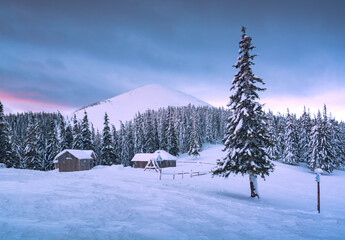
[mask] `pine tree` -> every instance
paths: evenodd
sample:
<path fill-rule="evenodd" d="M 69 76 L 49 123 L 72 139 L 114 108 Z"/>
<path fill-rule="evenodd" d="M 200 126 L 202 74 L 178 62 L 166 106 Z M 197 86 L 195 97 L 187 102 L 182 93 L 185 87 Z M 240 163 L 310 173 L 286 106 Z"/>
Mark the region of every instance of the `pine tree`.
<path fill-rule="evenodd" d="M 329 173 L 333 171 L 336 166 L 334 154 L 331 144 L 331 137 L 332 133 L 329 124 L 327 114 L 326 106 L 324 106 L 323 119 L 319 110 L 316 118 L 314 127 L 312 128 L 310 145 L 309 149 L 310 159 L 307 165 L 311 170 L 315 170 L 316 168 L 320 168 L 325 171 Z"/>
<path fill-rule="evenodd" d="M 118 134 L 114 125 L 112 125 L 112 140 L 114 151 L 116 158 L 116 164 L 121 164 L 120 159 L 119 161 L 120 152 L 120 148 L 119 144 L 120 146 L 119 138 Z"/>
<path fill-rule="evenodd" d="M 94 147 L 94 151 L 96 155 L 96 160 L 94 161 L 94 165 L 98 165 L 102 164 L 102 156 L 101 158 L 102 152 L 102 135 L 99 131 L 98 129 L 95 135 Z"/>
<path fill-rule="evenodd" d="M 61 113 L 58 113 L 59 121 L 60 122 L 59 127 L 59 147 L 58 151 L 60 152 L 66 149 L 68 149 L 67 144 L 66 133 L 65 122 Z"/>
<path fill-rule="evenodd" d="M 167 139 L 167 151 L 174 156 L 177 156 L 179 152 L 177 137 L 176 135 L 174 123 L 174 119 L 172 107 L 168 107 L 168 120 Z"/>
<path fill-rule="evenodd" d="M 298 141 L 296 135 L 296 120 L 294 116 L 295 115 L 290 114 L 288 109 L 287 118 L 287 124 L 284 139 L 285 147 L 282 162 L 287 164 L 296 165 L 298 161 Z"/>
<path fill-rule="evenodd" d="M 341 125 L 334 119 L 330 118 L 330 122 L 331 134 L 331 146 L 333 146 L 334 158 L 335 163 L 335 167 L 337 168 L 341 166 L 342 162 L 344 162 L 345 155 L 344 148 L 345 143 L 342 131 L 341 130 Z"/>
<path fill-rule="evenodd" d="M 167 151 L 168 150 L 168 146 L 167 133 L 168 121 L 166 116 L 166 112 L 167 111 L 163 110 L 160 121 L 160 129 L 159 134 L 160 132 L 159 145 L 159 149 Z"/>
<path fill-rule="evenodd" d="M 143 128 L 144 128 L 143 116 L 138 112 L 134 120 L 134 125 L 135 131 L 134 129 L 135 140 L 134 145 L 135 143 L 135 152 L 139 153 L 148 152 L 149 152 L 148 148 L 149 147 L 145 145 L 145 139 L 144 132 Z"/>
<path fill-rule="evenodd" d="M 82 122 L 81 128 L 82 142 L 82 149 L 85 150 L 90 150 L 92 149 L 91 134 L 91 133 L 89 125 L 88 117 L 86 111 L 84 111 L 84 116 Z"/>
<path fill-rule="evenodd" d="M 113 147 L 112 138 L 111 131 L 110 133 L 109 121 L 107 113 L 105 113 L 104 122 L 103 135 L 102 140 L 101 159 L 101 164 L 105 165 L 109 165 L 116 164 L 116 157 L 115 152 Z"/>
<path fill-rule="evenodd" d="M 146 113 L 145 124 L 145 128 L 143 132 L 144 136 L 144 148 L 146 153 L 152 153 L 158 149 L 155 142 L 155 133 L 152 118 L 151 110 L 148 110 Z"/>
<path fill-rule="evenodd" d="M 42 148 L 41 133 L 41 129 L 37 120 L 35 124 L 34 118 L 32 115 L 29 120 L 28 129 L 27 128 L 26 135 L 24 141 L 25 146 L 23 154 L 24 155 L 23 160 L 22 162 L 21 160 L 20 168 L 25 168 L 37 170 L 41 170 L 42 162 L 45 160 L 42 156 Z"/>
<path fill-rule="evenodd" d="M 299 140 L 300 152 L 300 160 L 303 162 L 307 162 L 309 161 L 308 148 L 310 142 L 312 125 L 310 114 L 309 111 L 307 114 L 306 109 L 304 106 L 304 111 L 299 120 L 300 124 L 299 133 L 300 138 L 299 136 L 300 142 Z"/>
<path fill-rule="evenodd" d="M 257 83 L 264 84 L 263 80 L 255 76 L 251 69 L 255 55 L 250 55 L 249 51 L 254 48 L 251 43 L 252 38 L 247 35 L 244 27 L 242 27 L 242 38 L 240 42 L 240 48 L 238 60 L 234 67 L 239 70 L 236 74 L 232 82 L 230 101 L 228 105 L 232 111 L 232 115 L 227 119 L 226 134 L 223 142 L 225 146 L 224 151 L 228 152 L 226 157 L 218 161 L 218 167 L 213 174 L 227 177 L 232 173 L 249 174 L 251 197 L 259 197 L 257 186 L 257 176 L 264 178 L 272 171 L 274 166 L 269 159 L 266 149 L 270 146 L 265 115 L 262 109 L 262 105 L 254 100 L 259 99 L 258 92 L 266 89 L 256 86 Z"/>
<path fill-rule="evenodd" d="M 0 101 L 0 163 L 5 163 L 7 167 L 11 167 L 12 166 L 11 161 L 11 151 L 10 136 L 10 132 L 9 125 L 5 118 L 3 107 L 2 103 Z"/>
<path fill-rule="evenodd" d="M 206 121 L 205 119 L 206 125 L 206 133 L 205 141 L 209 143 L 214 143 L 214 136 L 213 124 L 213 115 L 211 109 L 207 109 L 206 116 Z"/>
<path fill-rule="evenodd" d="M 126 166 L 130 166 L 131 162 L 131 158 L 132 159 L 134 155 L 134 151 L 133 132 L 131 120 L 130 122 L 126 122 L 126 125 L 125 125 L 121 122 L 120 134 L 121 148 L 121 164 L 126 167 Z"/>
<path fill-rule="evenodd" d="M 73 144 L 72 148 L 75 149 L 83 149 L 83 144 L 81 128 L 80 124 L 77 119 L 76 116 L 77 115 L 74 115 L 73 122 Z"/>
<path fill-rule="evenodd" d="M 46 149 L 47 153 L 46 158 L 46 162 L 43 163 L 41 167 L 42 170 L 51 170 L 54 168 L 54 164 L 53 163 L 54 159 L 58 153 L 59 151 L 59 146 L 58 141 L 56 128 L 54 120 L 52 119 L 50 122 L 49 128 L 48 131 Z"/>
<path fill-rule="evenodd" d="M 72 149 L 73 147 L 73 141 L 74 143 L 73 137 L 73 133 L 72 128 L 70 124 L 68 124 L 66 128 L 65 140 L 64 145 L 65 145 L 65 149 Z"/>
<path fill-rule="evenodd" d="M 197 156 L 200 156 L 199 151 L 200 153 L 201 147 L 200 142 L 199 131 L 195 114 L 194 112 L 193 117 L 193 126 L 191 130 L 189 142 L 189 148 L 188 153 L 189 155 L 193 155 L 196 159 Z"/>

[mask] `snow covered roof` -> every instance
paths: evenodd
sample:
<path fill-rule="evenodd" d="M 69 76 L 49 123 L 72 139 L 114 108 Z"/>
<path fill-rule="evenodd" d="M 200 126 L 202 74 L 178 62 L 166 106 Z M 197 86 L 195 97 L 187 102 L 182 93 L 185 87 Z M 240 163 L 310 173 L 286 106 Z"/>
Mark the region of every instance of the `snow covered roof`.
<path fill-rule="evenodd" d="M 64 150 L 58 154 L 56 156 L 54 159 L 54 163 L 56 163 L 59 161 L 56 159 L 65 153 L 68 152 L 75 157 L 79 159 L 92 159 L 92 154 L 94 154 L 93 150 L 82 150 L 70 149 L 66 149 Z"/>
<path fill-rule="evenodd" d="M 131 161 L 148 161 L 152 159 L 159 160 L 157 161 L 161 160 L 157 157 L 160 155 L 162 161 L 165 160 L 176 160 L 178 159 L 174 156 L 163 150 L 158 150 L 153 153 L 139 153 L 135 154 L 135 155 Z"/>

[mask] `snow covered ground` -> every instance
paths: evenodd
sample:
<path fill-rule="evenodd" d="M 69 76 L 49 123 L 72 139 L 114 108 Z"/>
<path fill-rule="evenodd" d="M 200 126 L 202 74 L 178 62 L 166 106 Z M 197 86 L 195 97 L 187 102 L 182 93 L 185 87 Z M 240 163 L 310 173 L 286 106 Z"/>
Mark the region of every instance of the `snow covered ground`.
<path fill-rule="evenodd" d="M 224 154 L 221 145 L 207 145 L 198 160 L 183 154 L 179 159 L 177 168 L 163 169 L 162 181 L 154 171 L 145 172 L 141 169 L 126 168 L 119 166 L 104 167 L 100 166 L 88 171 L 68 173 L 61 173 L 55 170 L 48 172 L 12 169 L 0 169 L 0 239 L 281 239 L 345 239 L 345 171 L 335 171 L 331 176 L 321 176 L 321 214 L 316 212 L 316 188 L 315 175 L 305 168 L 276 163 L 276 171 L 264 181 L 259 179 L 260 199 L 250 199 L 248 176 L 233 176 L 228 179 L 207 175 L 196 177 L 178 175 L 173 181 L 172 175 L 165 175 L 185 171 L 208 171 L 214 166 L 215 160 Z"/>

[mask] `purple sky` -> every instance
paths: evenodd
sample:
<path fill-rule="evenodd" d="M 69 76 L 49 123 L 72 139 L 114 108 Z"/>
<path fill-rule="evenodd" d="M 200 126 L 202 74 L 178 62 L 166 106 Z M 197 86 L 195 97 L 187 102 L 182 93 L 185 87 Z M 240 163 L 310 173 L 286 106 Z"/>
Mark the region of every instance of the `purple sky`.
<path fill-rule="evenodd" d="M 246 26 L 256 48 L 254 52 L 259 55 L 255 60 L 254 73 L 265 80 L 267 91 L 260 96 L 267 107 L 276 111 L 285 112 L 288 106 L 292 112 L 302 112 L 304 104 L 314 110 L 326 104 L 337 118 L 345 120 L 345 45 L 345 17 L 344 13 L 345 5 L 343 1 L 214 1 L 66 1 L 28 1 L 4 0 L 0 9 L 0 99 L 8 112 L 25 111 L 56 111 L 69 112 L 99 100 L 109 98 L 135 88 L 152 83 L 165 85 L 191 94 L 216 106 L 225 105 L 228 100 L 230 84 L 236 70 L 231 67 L 236 61 L 242 25 Z"/>

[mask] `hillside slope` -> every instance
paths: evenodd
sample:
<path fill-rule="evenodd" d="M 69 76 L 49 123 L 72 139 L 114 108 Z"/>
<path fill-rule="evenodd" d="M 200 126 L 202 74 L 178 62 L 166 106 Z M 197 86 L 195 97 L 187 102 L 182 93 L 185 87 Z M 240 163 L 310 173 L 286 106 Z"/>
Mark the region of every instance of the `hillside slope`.
<path fill-rule="evenodd" d="M 156 110 L 162 107 L 173 106 L 186 106 L 190 104 L 197 106 L 211 106 L 211 105 L 197 98 L 185 93 L 159 85 L 151 84 L 133 90 L 89 106 L 81 109 L 75 112 L 78 119 L 82 119 L 86 110 L 90 122 L 92 122 L 95 128 L 101 130 L 103 129 L 104 115 L 107 111 L 111 125 L 113 123 L 118 130 L 120 126 L 120 121 L 124 122 L 133 118 L 137 112 L 144 112 L 149 109 Z"/>

